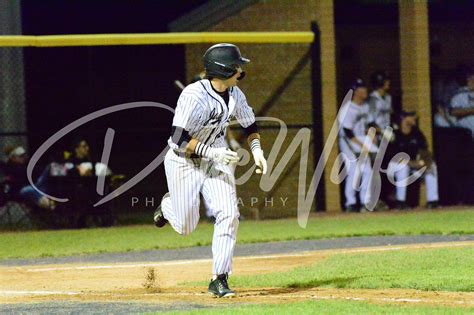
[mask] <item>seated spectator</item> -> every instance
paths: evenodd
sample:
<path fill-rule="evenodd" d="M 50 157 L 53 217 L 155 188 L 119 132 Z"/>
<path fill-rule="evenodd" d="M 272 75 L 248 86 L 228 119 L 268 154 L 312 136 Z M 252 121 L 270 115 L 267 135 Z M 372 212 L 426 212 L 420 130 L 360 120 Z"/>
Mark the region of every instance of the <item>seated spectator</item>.
<path fill-rule="evenodd" d="M 110 175 L 111 173 L 110 169 L 105 165 L 101 163 L 93 161 L 90 154 L 90 147 L 87 141 L 83 138 L 79 138 L 73 142 L 72 153 L 68 152 L 65 152 L 65 163 L 67 170 L 68 168 L 67 176 L 76 177 L 87 177 L 103 175 Z"/>
<path fill-rule="evenodd" d="M 468 69 L 466 72 L 467 85 L 459 90 L 452 98 L 450 104 L 450 114 L 457 118 L 456 126 L 470 130 L 474 140 L 474 72 L 472 69 Z"/>
<path fill-rule="evenodd" d="M 462 87 L 466 85 L 466 72 L 468 68 L 466 65 L 460 64 L 454 69 L 446 71 L 442 71 L 436 66 L 432 64 L 430 69 L 431 83 L 431 90 L 432 94 L 431 97 L 433 113 L 433 122 L 435 127 L 442 128 L 450 128 L 457 127 L 457 121 L 456 117 L 450 114 L 450 107 L 451 99 L 459 92 Z"/>
<path fill-rule="evenodd" d="M 50 165 L 48 165 L 43 171 L 35 183 L 36 188 L 40 191 L 35 190 L 31 185 L 23 187 L 20 191 L 20 195 L 22 199 L 34 206 L 36 206 L 44 209 L 53 210 L 56 205 L 54 201 L 48 198 L 42 194 L 39 191 L 50 194 L 51 193 L 50 189 L 50 185 L 48 185 L 48 179 L 50 171 Z"/>
<path fill-rule="evenodd" d="M 443 87 L 442 103 L 443 107 L 449 108 L 451 100 L 458 92 L 463 86 L 466 86 L 466 76 L 469 71 L 469 67 L 464 64 L 459 64 L 456 68 L 450 71 L 445 75 L 445 79 Z"/>
<path fill-rule="evenodd" d="M 437 105 L 436 107 L 436 111 L 433 118 L 434 125 L 435 127 L 446 128 L 455 127 L 456 125 L 456 119 L 449 114 L 449 110 L 441 105 Z"/>
<path fill-rule="evenodd" d="M 3 176 L 1 183 L 2 195 L 2 203 L 12 199 L 18 199 L 21 188 L 27 185 L 28 182 L 26 174 L 26 170 L 28 162 L 28 157 L 24 148 L 20 146 L 16 147 L 9 147 L 4 150 L 8 158 L 6 162 L 0 165 Z"/>
<path fill-rule="evenodd" d="M 89 144 L 84 138 L 78 138 L 73 144 L 72 153 L 65 154 L 65 164 L 67 171 L 65 178 L 55 178 L 56 185 L 66 184 L 66 186 L 72 186 L 73 191 L 61 189 L 66 193 L 70 193 L 68 197 L 72 203 L 68 206 L 66 215 L 70 218 L 70 227 L 81 228 L 93 225 L 98 226 L 110 226 L 114 224 L 115 218 L 110 203 L 96 207 L 91 206 L 102 197 L 97 192 L 97 176 L 107 176 L 103 192 L 108 193 L 111 187 L 111 178 L 112 172 L 104 163 L 97 162 L 91 157 Z"/>
<path fill-rule="evenodd" d="M 49 195 L 54 195 L 57 188 L 52 182 L 53 179 L 62 178 L 68 178 L 67 185 L 74 185 L 78 184 L 77 179 L 84 177 L 89 177 L 103 175 L 108 175 L 111 173 L 107 166 L 101 163 L 94 163 L 90 156 L 90 148 L 86 140 L 81 138 L 73 143 L 72 149 L 72 153 L 65 152 L 63 161 L 52 162 L 44 170 L 36 182 L 35 185 L 39 190 Z M 54 209 L 56 205 L 54 201 L 48 198 L 36 190 L 31 186 L 27 186 L 22 189 L 20 193 L 23 198 L 33 204 L 42 208 L 49 209 Z M 72 192 L 76 187 L 63 187 L 62 191 Z"/>
<path fill-rule="evenodd" d="M 438 194 L 438 178 L 436 165 L 428 148 L 425 136 L 417 127 L 417 117 L 415 112 L 407 112 L 403 111 L 400 115 L 400 121 L 397 129 L 394 129 L 394 133 L 389 146 L 389 151 L 392 156 L 401 152 L 408 154 L 410 160 L 407 165 L 403 166 L 399 162 L 390 161 L 388 168 L 388 175 L 393 174 L 395 180 L 398 184 L 396 188 L 396 192 L 397 208 L 402 209 L 407 208 L 406 202 L 407 186 L 408 178 L 412 172 L 416 171 L 426 166 L 427 168 L 423 174 L 426 183 L 427 203 L 427 208 L 437 208 L 439 199 Z"/>

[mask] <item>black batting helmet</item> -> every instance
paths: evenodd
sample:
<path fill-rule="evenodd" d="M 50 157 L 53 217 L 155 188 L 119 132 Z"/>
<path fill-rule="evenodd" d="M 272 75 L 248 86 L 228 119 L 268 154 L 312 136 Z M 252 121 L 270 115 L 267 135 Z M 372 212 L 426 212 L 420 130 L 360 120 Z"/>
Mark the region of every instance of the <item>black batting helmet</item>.
<path fill-rule="evenodd" d="M 354 91 L 359 88 L 363 87 L 367 87 L 367 86 L 363 80 L 360 78 L 356 78 L 358 79 L 355 79 L 352 83 L 350 88 Z"/>
<path fill-rule="evenodd" d="M 383 87 L 385 82 L 385 81 L 390 80 L 389 76 L 388 76 L 387 72 L 383 71 L 377 71 L 371 75 L 371 83 L 373 87 L 373 88 L 377 89 Z"/>
<path fill-rule="evenodd" d="M 238 47 L 232 44 L 224 43 L 220 43 L 222 44 L 217 44 L 209 48 L 205 53 L 203 57 L 205 71 L 208 78 L 216 78 L 225 80 L 231 77 L 237 73 L 236 66 L 245 64 L 250 62 L 250 60 L 242 56 Z M 245 72 L 242 72 L 239 78 L 240 81 L 245 75 Z"/>

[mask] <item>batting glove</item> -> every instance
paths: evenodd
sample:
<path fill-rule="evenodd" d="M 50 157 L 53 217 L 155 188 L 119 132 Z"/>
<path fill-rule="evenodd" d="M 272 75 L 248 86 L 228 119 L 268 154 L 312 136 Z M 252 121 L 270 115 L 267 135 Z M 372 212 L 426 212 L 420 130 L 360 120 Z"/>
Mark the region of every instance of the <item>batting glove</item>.
<path fill-rule="evenodd" d="M 267 162 L 264 156 L 263 150 L 261 148 L 259 139 L 255 139 L 251 141 L 250 145 L 252 152 L 255 164 L 257 166 L 256 173 L 259 174 L 263 174 L 263 175 L 267 173 Z"/>
<path fill-rule="evenodd" d="M 213 148 L 203 144 L 199 142 L 196 146 L 195 152 L 199 155 L 215 162 L 220 163 L 226 165 L 233 163 L 237 163 L 240 159 L 237 154 L 237 153 L 229 149 L 224 147 L 218 148 Z"/>
<path fill-rule="evenodd" d="M 267 170 L 267 164 L 266 159 L 265 159 L 263 154 L 263 150 L 259 149 L 259 150 L 252 151 L 253 157 L 254 157 L 255 165 L 257 166 L 256 173 L 259 174 L 266 174 Z"/>

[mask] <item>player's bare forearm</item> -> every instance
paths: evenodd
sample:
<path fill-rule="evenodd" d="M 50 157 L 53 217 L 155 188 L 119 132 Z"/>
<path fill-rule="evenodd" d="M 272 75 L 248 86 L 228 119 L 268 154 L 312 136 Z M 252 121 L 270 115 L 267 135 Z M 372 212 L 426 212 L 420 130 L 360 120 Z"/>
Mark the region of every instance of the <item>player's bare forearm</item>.
<path fill-rule="evenodd" d="M 237 140 L 234 136 L 232 130 L 228 129 L 226 134 L 226 138 L 230 148 L 234 151 L 238 151 L 241 147 L 241 146 Z"/>
<path fill-rule="evenodd" d="M 420 149 L 419 151 L 419 155 L 420 159 L 424 161 L 424 163 L 428 166 L 426 167 L 431 167 L 434 161 L 433 160 L 433 156 L 431 152 L 427 149 Z"/>
<path fill-rule="evenodd" d="M 361 147 L 363 147 L 363 143 L 357 138 L 356 137 L 352 137 L 350 140 L 355 143 Z"/>
<path fill-rule="evenodd" d="M 231 140 L 235 140 L 235 137 L 234 137 L 232 132 L 229 128 L 226 133 L 226 138 L 227 142 L 230 142 Z"/>
<path fill-rule="evenodd" d="M 186 152 L 190 154 L 195 153 L 195 150 L 197 145 L 199 141 L 197 139 L 193 138 L 188 142 L 188 143 L 186 147 Z"/>
<path fill-rule="evenodd" d="M 453 108 L 450 112 L 451 115 L 454 116 L 459 119 L 459 118 L 463 118 L 469 116 L 474 115 L 474 108 L 467 108 L 469 109 L 461 108 Z"/>
<path fill-rule="evenodd" d="M 247 141 L 250 147 L 251 142 L 256 139 L 260 140 L 260 138 L 261 138 L 259 133 L 252 133 L 248 135 L 247 140 Z"/>

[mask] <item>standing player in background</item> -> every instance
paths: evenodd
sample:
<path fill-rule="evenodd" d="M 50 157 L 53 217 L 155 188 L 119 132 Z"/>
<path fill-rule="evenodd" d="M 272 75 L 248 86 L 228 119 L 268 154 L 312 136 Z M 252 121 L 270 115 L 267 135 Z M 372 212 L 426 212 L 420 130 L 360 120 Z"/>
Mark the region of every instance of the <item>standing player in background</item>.
<path fill-rule="evenodd" d="M 345 181 L 345 211 L 350 212 L 358 212 L 359 208 L 357 207 L 356 192 L 360 190 L 360 203 L 367 204 L 371 199 L 370 192 L 371 176 L 372 168 L 370 159 L 357 161 L 358 158 L 377 152 L 378 148 L 375 143 L 375 138 L 367 142 L 367 132 L 369 127 L 374 127 L 375 125 L 370 114 L 369 106 L 366 102 L 368 91 L 367 87 L 361 79 L 357 79 L 352 85 L 353 95 L 352 100 L 342 105 L 339 116 L 339 123 L 341 130 L 339 136 L 339 144 L 341 152 L 345 154 L 345 158 L 344 162 L 348 171 L 348 175 Z M 364 211 L 370 210 L 363 206 Z M 360 188 L 358 182 L 361 177 Z"/>
<path fill-rule="evenodd" d="M 373 90 L 370 94 L 368 102 L 373 121 L 375 122 L 375 126 L 379 143 L 382 141 L 382 138 L 387 127 L 391 126 L 391 116 L 393 112 L 392 103 L 392 97 L 388 92 L 390 88 L 391 81 L 388 75 L 385 71 L 376 71 L 371 76 L 371 83 Z M 384 176 L 381 180 L 385 182 L 382 185 L 381 198 L 377 205 L 377 210 L 388 210 L 388 207 L 382 199 L 388 200 L 388 190 L 389 184 Z M 382 167 L 385 168 L 387 167 L 386 161 L 384 161 Z"/>
<path fill-rule="evenodd" d="M 458 119 L 455 125 L 456 127 L 465 128 L 471 131 L 471 134 L 474 140 L 474 72 L 472 69 L 468 69 L 466 76 L 467 85 L 459 90 L 452 98 L 450 104 L 450 114 Z"/>
<path fill-rule="evenodd" d="M 472 140 L 469 146 L 467 143 L 465 149 L 470 154 L 471 158 L 469 162 L 470 164 L 467 169 L 469 171 L 461 176 L 468 178 L 468 188 L 470 185 L 471 189 L 467 194 L 467 199 L 469 203 L 474 203 L 474 199 L 472 195 L 472 187 L 474 187 L 474 160 L 471 156 L 474 156 L 474 71 L 472 69 L 467 69 L 465 76 L 466 80 L 466 86 L 460 89 L 457 94 L 452 97 L 450 104 L 450 115 L 456 117 L 457 121 L 454 126 L 467 129 L 471 132 Z"/>
<path fill-rule="evenodd" d="M 245 74 L 241 67 L 250 61 L 242 56 L 237 46 L 230 44 L 218 44 L 209 48 L 204 55 L 204 66 L 206 73 L 206 79 L 200 80 L 187 86 L 180 95 L 173 120 L 171 137 L 168 141 L 170 148 L 165 157 L 165 169 L 169 192 L 163 198 L 160 206 L 154 214 L 155 226 L 162 227 L 168 222 L 180 235 L 187 235 L 195 229 L 199 219 L 199 193 L 205 198 L 207 206 L 211 208 L 216 219 L 212 244 L 213 262 L 212 277 L 208 290 L 210 294 L 219 297 L 230 297 L 236 295 L 227 284 L 228 274 L 232 273 L 232 260 L 239 220 L 235 183 L 231 164 L 238 162 L 238 154 L 228 148 L 225 136 L 229 122 L 233 116 L 244 129 L 257 167 L 257 173 L 265 175 L 267 166 L 260 143 L 260 137 L 252 108 L 248 105 L 244 94 L 237 86 L 238 81 L 244 78 Z"/>
<path fill-rule="evenodd" d="M 388 92 L 390 85 L 391 81 L 386 72 L 382 71 L 379 71 L 372 74 L 371 78 L 371 82 L 373 89 L 370 95 L 369 100 L 370 111 L 374 121 L 377 126 L 378 132 L 382 134 L 386 127 L 390 126 L 391 122 L 391 115 L 393 111 L 392 106 L 392 100 L 391 96 Z"/>

